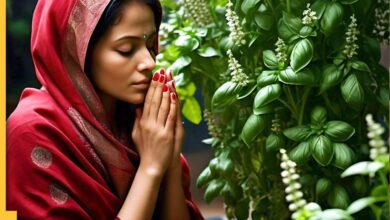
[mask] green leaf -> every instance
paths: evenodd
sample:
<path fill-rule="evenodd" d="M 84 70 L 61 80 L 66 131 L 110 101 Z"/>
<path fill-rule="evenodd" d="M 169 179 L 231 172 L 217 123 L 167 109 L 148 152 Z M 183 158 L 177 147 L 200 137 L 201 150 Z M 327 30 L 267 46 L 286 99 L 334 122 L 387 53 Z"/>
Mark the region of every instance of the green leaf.
<path fill-rule="evenodd" d="M 281 87 L 279 84 L 271 84 L 260 89 L 256 95 L 254 101 L 254 109 L 256 109 L 264 106 L 277 99 L 278 99 L 282 92 Z"/>
<path fill-rule="evenodd" d="M 202 143 L 209 145 L 210 145 L 214 142 L 214 138 L 208 138 L 203 140 L 202 139 Z"/>
<path fill-rule="evenodd" d="M 333 189 L 331 191 L 328 197 L 328 204 L 336 208 L 346 209 L 348 206 L 350 202 L 350 200 L 345 188 L 339 185 L 335 185 Z"/>
<path fill-rule="evenodd" d="M 351 65 L 353 69 L 354 69 L 365 72 L 371 72 L 369 67 L 368 66 L 365 62 L 354 60 L 356 61 L 352 61 L 352 65 Z"/>
<path fill-rule="evenodd" d="M 331 34 L 337 29 L 337 26 L 341 24 L 343 19 L 343 15 L 344 11 L 342 6 L 340 3 L 332 1 L 328 5 L 325 10 L 321 20 L 321 28 L 325 35 L 329 36 Z"/>
<path fill-rule="evenodd" d="M 195 36 L 200 37 L 198 38 L 203 38 L 207 36 L 208 30 L 207 28 L 203 27 L 197 27 L 195 30 Z"/>
<path fill-rule="evenodd" d="M 353 220 L 353 219 L 345 210 L 339 209 L 328 209 L 321 212 L 317 215 L 309 219 L 314 220 Z"/>
<path fill-rule="evenodd" d="M 314 158 L 320 165 L 325 166 L 329 164 L 332 160 L 334 153 L 334 149 L 332 145 L 333 145 L 330 139 L 327 137 L 323 135 L 319 135 L 310 139 L 309 143 L 312 151 L 312 154 Z"/>
<path fill-rule="evenodd" d="M 217 167 L 218 171 L 225 176 L 228 177 L 233 173 L 234 167 L 233 163 L 230 159 L 226 158 L 228 159 L 224 159 L 222 160 L 221 158 L 220 162 Z"/>
<path fill-rule="evenodd" d="M 343 77 L 343 73 L 342 72 L 336 65 L 333 64 L 331 65 L 326 66 L 323 72 L 320 87 L 320 93 L 322 93 L 332 87 L 340 83 Z"/>
<path fill-rule="evenodd" d="M 333 141 L 345 141 L 352 137 L 355 132 L 355 130 L 352 126 L 345 122 L 341 121 L 330 121 L 324 126 L 326 127 L 325 132 L 326 135 Z"/>
<path fill-rule="evenodd" d="M 310 146 L 308 142 L 302 142 L 299 144 L 291 150 L 288 154 L 290 159 L 295 162 L 299 165 L 303 164 L 310 159 L 311 155 L 311 150 Z"/>
<path fill-rule="evenodd" d="M 332 183 L 329 179 L 325 178 L 321 178 L 317 181 L 316 186 L 316 193 L 317 197 L 319 197 L 323 196 L 328 193 L 331 189 L 332 187 Z"/>
<path fill-rule="evenodd" d="M 341 177 L 346 177 L 348 176 L 360 174 L 361 175 L 368 175 L 368 174 L 372 175 L 385 166 L 381 163 L 374 161 L 361 161 L 347 168 L 341 175 Z"/>
<path fill-rule="evenodd" d="M 184 105 L 182 111 L 184 116 L 191 122 L 195 124 L 199 124 L 200 123 L 202 119 L 201 110 L 200 106 L 197 100 L 193 97 L 189 98 L 187 98 L 184 103 Z"/>
<path fill-rule="evenodd" d="M 257 81 L 257 86 L 260 88 L 274 83 L 277 82 L 278 77 L 277 72 L 278 74 L 278 71 L 272 70 L 265 70 L 258 76 Z"/>
<path fill-rule="evenodd" d="M 267 50 L 263 51 L 263 58 L 265 66 L 266 66 L 271 69 L 274 69 L 278 67 L 278 61 L 276 56 L 274 52 L 270 50 Z"/>
<path fill-rule="evenodd" d="M 343 143 L 333 143 L 334 153 L 334 158 L 332 164 L 337 167 L 344 170 L 345 169 L 352 163 L 355 156 L 354 153 L 350 147 Z"/>
<path fill-rule="evenodd" d="M 325 0 L 318 0 L 314 2 L 311 7 L 314 12 L 315 10 L 317 18 L 320 19 L 321 19 L 321 18 L 323 14 L 326 9 L 327 5 L 328 5 L 329 1 Z"/>
<path fill-rule="evenodd" d="M 242 4 L 241 5 L 241 9 L 246 15 L 250 9 L 254 8 L 257 3 L 261 1 L 259 0 L 244 0 Z"/>
<path fill-rule="evenodd" d="M 302 27 L 302 23 L 300 18 L 294 16 L 294 15 L 284 12 L 283 11 L 283 16 L 282 18 L 284 23 L 297 35 Z"/>
<path fill-rule="evenodd" d="M 298 72 L 309 64 L 313 56 L 313 46 L 310 40 L 306 39 L 303 39 L 296 43 L 292 51 L 290 58 L 290 64 L 292 68 L 295 72 Z"/>
<path fill-rule="evenodd" d="M 211 159 L 208 166 L 213 177 L 214 176 L 219 175 L 218 166 L 219 162 L 220 162 L 218 157 L 214 157 L 216 158 Z"/>
<path fill-rule="evenodd" d="M 269 151 L 273 151 L 278 150 L 284 146 L 284 141 L 283 136 L 273 133 L 272 133 L 267 137 L 266 142 L 266 150 Z"/>
<path fill-rule="evenodd" d="M 192 60 L 191 57 L 187 56 L 182 56 L 178 58 L 172 65 L 172 73 L 176 75 L 185 67 L 191 64 Z"/>
<path fill-rule="evenodd" d="M 308 26 L 303 26 L 300 31 L 299 33 L 302 38 L 305 38 L 309 36 L 313 33 L 314 29 L 312 27 Z"/>
<path fill-rule="evenodd" d="M 258 26 L 264 30 L 269 31 L 271 29 L 274 22 L 274 19 L 272 15 L 264 13 L 260 13 L 255 15 L 255 21 Z"/>
<path fill-rule="evenodd" d="M 280 37 L 282 39 L 286 41 L 286 43 L 290 43 L 295 40 L 299 38 L 299 37 L 298 33 L 294 33 L 283 21 L 284 20 L 279 20 L 278 25 L 278 34 Z"/>
<path fill-rule="evenodd" d="M 250 146 L 250 144 L 264 129 L 266 125 L 266 122 L 263 116 L 261 115 L 256 115 L 252 114 L 247 120 L 242 130 L 241 137 L 241 138 L 247 146 Z"/>
<path fill-rule="evenodd" d="M 238 186 L 237 186 L 230 181 L 227 181 L 224 186 L 220 193 L 220 194 L 226 198 L 227 197 L 231 197 L 236 198 L 240 195 L 239 190 Z"/>
<path fill-rule="evenodd" d="M 198 48 L 200 44 L 198 40 L 197 39 L 187 35 L 183 35 L 179 36 L 175 43 L 176 46 L 181 48 L 185 51 L 192 51 Z"/>
<path fill-rule="evenodd" d="M 360 0 L 340 0 L 341 3 L 347 5 L 353 4 L 357 2 L 358 1 Z"/>
<path fill-rule="evenodd" d="M 213 179 L 208 185 L 205 191 L 204 196 L 205 201 L 209 204 L 210 202 L 218 196 L 221 190 L 224 185 L 224 181 Z"/>
<path fill-rule="evenodd" d="M 351 215 L 356 213 L 362 210 L 367 207 L 368 207 L 376 202 L 376 199 L 372 197 L 364 197 L 366 198 L 361 198 L 355 201 L 348 206 L 347 211 Z"/>
<path fill-rule="evenodd" d="M 303 125 L 299 126 L 293 127 L 292 128 L 288 128 L 283 131 L 283 134 L 288 138 L 294 141 L 298 142 L 302 142 L 307 140 L 308 138 L 312 133 L 312 132 L 309 126 Z"/>
<path fill-rule="evenodd" d="M 239 100 L 243 99 L 249 96 L 250 95 L 256 90 L 257 87 L 258 86 L 254 85 L 251 87 L 250 88 L 247 84 L 247 86 L 242 89 L 244 90 L 242 90 L 237 98 Z"/>
<path fill-rule="evenodd" d="M 327 118 L 327 112 L 325 108 L 321 106 L 315 106 L 311 113 L 311 123 L 314 124 L 319 125 L 319 126 L 324 124 L 326 122 Z"/>
<path fill-rule="evenodd" d="M 215 48 L 211 47 L 205 47 L 207 48 L 203 48 L 199 49 L 199 50 L 198 54 L 202 57 L 207 57 L 205 58 L 212 57 L 221 57 L 221 55 Z"/>
<path fill-rule="evenodd" d="M 302 71 L 297 73 L 292 70 L 291 68 L 284 69 L 286 70 L 281 71 L 278 77 L 280 81 L 286 84 L 297 85 L 308 85 L 312 86 L 315 85 L 315 81 L 316 81 L 315 77 L 313 73 L 310 69 L 306 69 Z"/>
<path fill-rule="evenodd" d="M 212 179 L 212 175 L 209 167 L 206 167 L 199 175 L 198 179 L 197 180 L 196 185 L 198 188 L 202 188 L 204 186 Z"/>
<path fill-rule="evenodd" d="M 380 185 L 378 186 L 377 186 L 373 189 L 372 190 L 370 196 L 373 197 L 382 197 L 385 196 L 386 198 L 389 193 L 387 189 L 387 186 L 385 185 Z"/>
<path fill-rule="evenodd" d="M 274 112 L 274 107 L 270 104 L 268 105 L 254 109 L 253 110 L 253 114 L 258 115 L 262 115 L 267 114 L 273 112 Z"/>
<path fill-rule="evenodd" d="M 364 91 L 357 78 L 355 74 L 351 74 L 342 82 L 341 87 L 341 92 L 344 99 L 349 105 L 355 108 L 361 108 L 364 102 Z"/>
<path fill-rule="evenodd" d="M 214 94 L 212 99 L 212 103 L 214 107 L 223 107 L 232 103 L 237 100 L 236 96 L 240 91 L 242 88 L 235 83 L 230 81 L 225 83 L 218 88 Z"/>

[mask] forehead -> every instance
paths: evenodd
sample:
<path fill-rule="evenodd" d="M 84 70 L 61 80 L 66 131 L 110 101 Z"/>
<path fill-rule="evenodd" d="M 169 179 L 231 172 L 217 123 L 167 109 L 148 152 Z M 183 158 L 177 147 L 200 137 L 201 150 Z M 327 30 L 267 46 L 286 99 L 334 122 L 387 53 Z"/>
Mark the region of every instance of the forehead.
<path fill-rule="evenodd" d="M 108 32 L 109 35 L 120 35 L 128 33 L 141 35 L 144 33 L 150 33 L 155 31 L 155 25 L 153 11 L 149 6 L 144 3 L 136 1 L 133 1 L 124 5 L 123 5 L 114 23 Z"/>

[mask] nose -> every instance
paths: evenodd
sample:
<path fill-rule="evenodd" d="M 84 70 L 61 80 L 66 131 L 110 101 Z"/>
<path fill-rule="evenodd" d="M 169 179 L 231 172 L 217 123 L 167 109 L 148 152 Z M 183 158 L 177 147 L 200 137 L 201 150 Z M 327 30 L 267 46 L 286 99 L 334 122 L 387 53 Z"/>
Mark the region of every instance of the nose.
<path fill-rule="evenodd" d="M 146 47 L 145 46 L 142 50 L 141 56 L 140 57 L 140 61 L 137 67 L 138 71 L 141 72 L 148 72 L 152 71 L 155 67 L 156 64 L 155 59 L 154 57 Z"/>

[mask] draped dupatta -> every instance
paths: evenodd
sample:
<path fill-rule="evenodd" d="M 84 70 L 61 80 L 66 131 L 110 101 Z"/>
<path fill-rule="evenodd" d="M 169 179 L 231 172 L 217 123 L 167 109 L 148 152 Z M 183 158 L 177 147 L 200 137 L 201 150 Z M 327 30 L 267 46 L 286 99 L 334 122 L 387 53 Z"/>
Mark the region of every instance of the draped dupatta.
<path fill-rule="evenodd" d="M 39 0 L 35 9 L 32 24 L 31 51 L 37 77 L 42 86 L 40 90 L 27 88 L 23 93 L 17 108 L 7 121 L 7 209 L 17 210 L 20 219 L 114 219 L 126 196 L 135 175 L 139 162 L 139 156 L 129 141 L 131 132 L 125 133 L 122 139 L 114 136 L 110 130 L 107 115 L 99 98 L 84 71 L 84 67 L 88 45 L 91 35 L 105 8 L 110 0 Z M 192 201 L 189 189 L 189 170 L 184 158 L 182 158 L 183 174 L 183 186 L 186 194 L 188 207 L 194 219 L 202 219 L 199 211 Z M 127 111 L 123 117 L 128 117 L 133 112 Z M 156 48 L 158 42 L 156 36 L 155 42 Z"/>

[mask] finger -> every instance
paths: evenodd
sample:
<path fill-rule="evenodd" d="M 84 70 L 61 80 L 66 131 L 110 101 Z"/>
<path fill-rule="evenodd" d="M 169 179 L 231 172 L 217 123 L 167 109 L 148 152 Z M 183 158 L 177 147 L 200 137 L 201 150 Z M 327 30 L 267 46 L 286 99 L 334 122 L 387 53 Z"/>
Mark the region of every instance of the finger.
<path fill-rule="evenodd" d="M 132 137 L 133 139 L 138 135 L 137 132 L 140 122 L 140 118 L 142 117 L 142 109 L 139 107 L 138 106 L 135 110 L 135 118 L 133 127 L 134 127 L 132 131 Z"/>
<path fill-rule="evenodd" d="M 144 110 L 143 114 L 144 116 L 148 116 L 150 112 L 150 108 L 154 92 L 155 92 L 155 88 L 157 87 L 160 76 L 159 72 L 156 72 L 153 77 L 149 88 L 145 99 L 144 106 Z"/>
<path fill-rule="evenodd" d="M 157 120 L 158 112 L 161 104 L 162 94 L 163 90 L 168 90 L 168 87 L 165 85 L 166 79 L 165 75 L 160 74 L 160 76 L 152 98 L 151 100 L 149 113 L 148 117 L 154 120 Z"/>
<path fill-rule="evenodd" d="M 180 102 L 177 96 L 177 93 L 174 94 L 176 94 L 177 104 L 177 118 L 176 123 L 181 126 L 183 125 L 181 113 L 181 107 Z"/>
<path fill-rule="evenodd" d="M 168 71 L 166 71 L 167 81 L 169 81 L 173 80 L 172 71 L 170 70 Z"/>
<path fill-rule="evenodd" d="M 165 92 L 163 88 L 163 95 L 161 105 L 158 114 L 157 123 L 163 126 L 165 126 L 167 118 L 169 113 L 170 105 L 170 93 L 168 90 L 166 91 Z M 166 87 L 167 89 L 167 86 Z"/>
<path fill-rule="evenodd" d="M 170 92 L 176 92 L 176 90 L 175 90 L 173 81 L 171 81 L 173 80 L 169 81 L 165 84 L 167 85 Z"/>
<path fill-rule="evenodd" d="M 177 112 L 177 98 L 175 93 L 171 92 L 170 95 L 170 105 L 169 114 L 167 119 L 165 128 L 171 131 L 174 131 L 176 122 Z"/>

